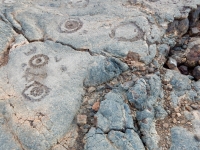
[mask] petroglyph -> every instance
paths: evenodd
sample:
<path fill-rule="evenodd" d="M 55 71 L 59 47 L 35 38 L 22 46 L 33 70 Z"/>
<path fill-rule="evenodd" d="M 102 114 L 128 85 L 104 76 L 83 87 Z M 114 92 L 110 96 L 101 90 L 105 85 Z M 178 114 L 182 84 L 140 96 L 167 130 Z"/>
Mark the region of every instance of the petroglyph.
<path fill-rule="evenodd" d="M 34 56 L 30 59 L 29 64 L 30 66 L 34 68 L 38 68 L 43 66 L 47 64 L 48 64 L 49 57 L 43 54 L 39 54 Z"/>
<path fill-rule="evenodd" d="M 132 42 L 138 40 L 140 40 L 144 35 L 144 34 L 140 28 L 133 22 L 129 22 L 131 23 L 124 23 L 114 28 L 111 32 L 110 37 L 113 38 L 117 39 L 119 41 L 128 41 Z"/>
<path fill-rule="evenodd" d="M 82 28 L 83 24 L 80 19 L 70 19 L 66 20 L 60 24 L 60 32 L 63 33 L 72 33 L 77 31 Z"/>
<path fill-rule="evenodd" d="M 33 83 L 28 86 L 26 86 L 22 93 L 23 96 L 27 99 L 34 102 L 35 101 L 39 101 L 43 98 L 49 94 L 50 90 L 51 89 L 46 86 L 36 81 L 33 82 Z"/>

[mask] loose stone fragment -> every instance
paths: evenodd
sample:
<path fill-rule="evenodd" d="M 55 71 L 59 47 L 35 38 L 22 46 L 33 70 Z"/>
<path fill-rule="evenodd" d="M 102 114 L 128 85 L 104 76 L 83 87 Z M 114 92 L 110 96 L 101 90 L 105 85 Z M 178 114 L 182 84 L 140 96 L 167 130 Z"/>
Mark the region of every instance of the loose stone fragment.
<path fill-rule="evenodd" d="M 93 106 L 92 107 L 92 108 L 94 111 L 98 111 L 100 106 L 100 102 L 95 102 Z"/>
<path fill-rule="evenodd" d="M 199 33 L 200 33 L 200 30 L 196 27 L 195 27 L 191 29 L 191 35 L 195 35 Z"/>
<path fill-rule="evenodd" d="M 167 63 L 167 66 L 171 69 L 173 69 L 177 67 L 177 63 L 176 60 L 170 57 Z"/>
<path fill-rule="evenodd" d="M 163 125 L 164 128 L 168 128 L 169 126 L 169 124 L 165 123 Z"/>
<path fill-rule="evenodd" d="M 183 65 L 179 66 L 178 68 L 182 74 L 187 75 L 188 75 L 188 67 Z"/>
<path fill-rule="evenodd" d="M 91 93 L 95 91 L 97 89 L 94 87 L 89 87 L 87 91 L 89 92 L 87 93 Z"/>
<path fill-rule="evenodd" d="M 82 125 L 86 124 L 87 122 L 87 116 L 85 115 L 77 115 L 77 124 Z"/>

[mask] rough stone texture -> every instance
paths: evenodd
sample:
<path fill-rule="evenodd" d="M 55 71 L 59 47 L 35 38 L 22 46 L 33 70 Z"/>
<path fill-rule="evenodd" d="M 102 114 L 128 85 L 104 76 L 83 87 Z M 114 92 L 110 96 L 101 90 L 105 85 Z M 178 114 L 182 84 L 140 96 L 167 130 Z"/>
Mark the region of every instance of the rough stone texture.
<path fill-rule="evenodd" d="M 171 131 L 172 137 L 172 145 L 170 149 L 170 150 L 185 149 L 187 150 L 192 149 L 199 149 L 200 147 L 200 146 L 199 142 L 195 140 L 194 135 L 194 133 L 192 133 L 183 128 L 179 127 L 174 127 L 174 129 L 173 127 Z"/>
<path fill-rule="evenodd" d="M 129 90 L 127 94 L 129 100 L 137 109 L 137 113 L 136 118 L 140 127 L 140 131 L 143 135 L 142 139 L 148 148 L 149 149 L 158 149 L 158 143 L 159 137 L 155 129 L 155 125 L 154 121 L 153 121 L 155 117 L 159 117 L 159 115 L 158 115 L 161 111 L 162 109 L 163 113 L 160 117 L 162 118 L 166 116 L 166 112 L 161 108 L 159 110 L 159 107 L 153 108 L 155 107 L 158 100 L 161 99 L 163 95 L 161 87 L 161 82 L 158 76 L 154 75 L 148 75 L 150 76 L 146 76 L 146 78 L 142 78 L 136 81 L 134 86 L 129 89 Z"/>
<path fill-rule="evenodd" d="M 133 129 L 134 127 L 132 118 L 130 114 L 131 113 L 130 110 L 129 106 L 123 102 L 124 100 L 123 96 L 121 94 L 113 93 L 115 92 L 110 92 L 105 96 L 105 100 L 101 102 L 99 110 L 96 115 L 97 119 L 97 125 L 95 125 L 103 131 L 103 132 L 107 133 L 111 130 L 114 130 L 123 131 L 127 129 Z"/>
<path fill-rule="evenodd" d="M 125 132 L 125 133 L 118 131 L 113 131 L 113 130 L 108 133 L 108 135 L 102 133 L 97 130 L 99 129 L 95 130 L 94 128 L 91 128 L 89 132 L 86 136 L 85 139 L 86 137 L 87 142 L 85 146 L 85 150 L 100 150 L 104 149 L 109 150 L 125 150 L 123 149 L 130 150 L 145 150 L 145 149 L 139 137 L 135 131 L 133 130 L 127 129 Z"/>
<path fill-rule="evenodd" d="M 48 149 L 68 132 L 71 123 L 81 103 L 81 95 L 83 92 L 83 81 L 87 75 L 87 70 L 90 70 L 89 64 L 95 63 L 96 60 L 105 60 L 105 58 L 96 56 L 94 57 L 90 56 L 89 53 L 83 52 L 77 52 L 66 46 L 62 46 L 61 44 L 56 44 L 53 42 L 48 41 L 44 43 L 40 42 L 36 42 L 11 50 L 9 56 L 10 60 L 4 72 L 4 76 L 6 76 L 7 80 L 2 79 L 1 84 L 10 86 L 12 94 L 8 94 L 8 97 L 0 97 L 4 100 L 7 100 L 6 107 L 4 114 L 8 121 L 8 126 L 21 142 L 24 149 Z M 2 91 L 7 91 L 6 87 L 1 86 Z"/>
<path fill-rule="evenodd" d="M 0 66 L 5 65 L 7 63 L 8 59 L 9 49 L 10 45 L 14 39 L 15 32 L 14 31 L 11 27 L 12 26 L 10 26 L 4 22 L 0 20 L 0 33 L 1 37 L 0 42 Z"/>
<path fill-rule="evenodd" d="M 200 91 L 199 71 L 197 66 L 200 66 L 200 42 L 199 38 L 200 24 L 200 0 L 109 0 L 105 1 L 97 0 L 0 0 L 0 134 L 0 149 L 5 150 L 9 149 L 24 150 L 64 150 L 68 149 L 77 150 L 142 150 L 146 149 L 150 150 L 169 149 L 173 150 L 180 149 L 199 149 L 200 133 L 199 125 Z M 75 119 L 80 115 L 84 115 L 85 119 L 83 125 Z M 158 124 L 162 128 L 162 132 L 157 128 Z M 163 138 L 166 134 L 167 138 L 163 144 Z M 190 128 L 184 128 L 189 124 Z"/>

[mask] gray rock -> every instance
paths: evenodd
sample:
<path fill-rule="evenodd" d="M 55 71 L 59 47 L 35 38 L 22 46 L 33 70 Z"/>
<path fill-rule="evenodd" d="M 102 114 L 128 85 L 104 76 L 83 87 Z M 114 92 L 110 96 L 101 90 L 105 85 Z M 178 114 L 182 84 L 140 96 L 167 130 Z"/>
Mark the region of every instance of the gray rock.
<path fill-rule="evenodd" d="M 0 43 L 0 66 L 5 65 L 7 63 L 8 59 L 9 47 L 14 40 L 14 37 L 16 33 L 14 31 L 11 27 L 12 26 L 10 26 L 1 20 L 0 21 L 0 36 L 1 34 Z"/>
<path fill-rule="evenodd" d="M 141 134 L 143 135 L 142 138 L 143 141 L 150 150 L 158 149 L 158 145 L 159 137 L 155 129 L 155 125 L 154 121 L 155 117 L 158 117 L 158 113 L 159 111 L 158 106 L 156 107 L 156 104 L 159 99 L 163 98 L 163 92 L 161 86 L 161 82 L 160 78 L 156 75 L 148 75 L 136 81 L 134 85 L 129 90 L 127 93 L 128 100 L 136 107 L 138 111 L 137 110 L 136 118 L 138 122 L 140 129 Z M 166 111 L 163 115 L 164 116 L 160 115 L 163 117 L 166 115 Z M 157 109 L 153 108 L 155 107 L 157 108 Z M 155 112 L 156 109 L 157 114 Z"/>
<path fill-rule="evenodd" d="M 48 9 L 44 12 L 40 13 L 41 6 L 37 7 L 29 7 L 28 9 L 25 7 L 21 8 L 21 7 L 9 10 L 6 14 L 7 18 L 12 25 L 24 34 L 29 41 L 33 41 L 47 39 L 52 39 L 59 42 L 72 46 L 77 49 L 89 49 L 91 52 L 100 54 L 101 53 L 109 53 L 114 56 L 123 57 L 127 55 L 130 50 L 139 54 L 144 62 L 147 63 L 151 62 L 155 56 L 156 52 L 156 47 L 155 43 L 161 41 L 161 37 L 163 34 L 157 26 L 153 25 L 151 30 L 151 25 L 148 23 L 147 16 L 141 12 L 138 13 L 144 16 L 138 16 L 127 19 L 120 15 L 121 13 L 127 16 L 127 11 L 131 10 L 125 7 L 124 6 L 124 11 L 118 14 L 113 13 L 110 8 L 106 3 L 105 10 L 99 10 L 98 14 L 95 14 L 88 16 L 77 14 L 72 13 L 72 10 L 68 11 L 69 15 L 67 18 L 62 15 L 57 15 L 53 11 Z M 87 7 L 91 6 L 96 7 L 97 10 L 103 8 L 102 4 L 95 6 L 94 2 L 90 1 Z M 112 20 L 117 17 L 123 18 L 118 21 L 115 19 L 112 21 L 111 26 L 107 23 L 107 19 Z M 68 31 L 70 29 L 66 25 L 71 23 L 75 23 L 72 30 Z M 147 36 L 152 45 L 148 46 L 147 42 L 145 40 Z M 117 7 L 122 7 L 112 0 L 107 3 L 116 3 Z M 94 13 L 92 9 L 89 13 Z M 135 9 L 131 12 L 135 14 Z M 97 16 L 101 13 L 101 17 Z M 103 14 L 107 11 L 108 14 Z M 83 12 L 88 10 L 86 10 L 82 10 Z M 77 36 L 79 37 L 77 40 Z M 94 39 L 98 39 L 98 41 Z"/>
<path fill-rule="evenodd" d="M 103 63 L 107 61 L 104 56 L 92 56 L 88 53 L 75 51 L 69 47 L 54 43 L 54 42 L 46 41 L 48 42 L 35 42 L 24 46 L 20 46 L 15 49 L 11 50 L 9 56 L 10 60 L 6 67 L 1 68 L 1 89 L 0 91 L 1 99 L 9 101 L 6 105 L 5 117 L 8 121 L 8 127 L 13 129 L 13 133 L 17 136 L 24 148 L 33 150 L 37 149 L 48 149 L 67 133 L 70 128 L 71 123 L 80 106 L 82 97 L 80 96 L 84 93 L 83 88 L 83 82 L 88 75 L 88 71 L 93 67 L 92 63 L 100 64 L 96 63 L 100 61 Z M 112 70 L 107 70 L 108 74 Z M 7 93 L 4 91 L 10 91 Z"/>
<path fill-rule="evenodd" d="M 122 95 L 116 92 L 110 92 L 104 97 L 106 98 L 105 100 L 101 102 L 100 107 L 96 115 L 95 115 L 97 118 L 97 124 L 96 126 L 104 131 L 104 133 L 108 133 L 111 130 L 125 131 L 127 129 L 134 129 L 133 122 L 129 106 L 128 105 L 124 103 L 124 99 Z"/>
<path fill-rule="evenodd" d="M 200 146 L 199 142 L 195 140 L 194 135 L 195 134 L 189 131 L 187 131 L 187 129 L 180 127 L 173 127 L 171 130 L 171 136 L 172 144 L 170 150 L 174 150 L 181 149 L 189 150 L 193 149 L 196 150 L 200 148 Z"/>
<path fill-rule="evenodd" d="M 171 70 L 167 70 L 167 71 L 164 77 L 164 80 L 169 82 L 172 86 L 173 89 L 175 93 L 178 97 L 184 94 L 186 91 L 191 89 L 191 81 L 188 77 L 188 76 L 183 75 L 176 71 Z"/>
<path fill-rule="evenodd" d="M 134 86 L 130 88 L 127 94 L 127 96 L 130 102 L 133 103 L 136 108 L 142 110 L 140 109 L 144 109 L 147 105 L 147 96 L 146 85 L 146 81 L 144 79 L 140 79 L 138 80 L 137 80 Z"/>
<path fill-rule="evenodd" d="M 166 56 L 168 56 L 168 55 L 170 48 L 167 44 L 161 44 L 160 46 L 159 44 L 158 50 L 159 54 Z"/>
<path fill-rule="evenodd" d="M 141 140 L 137 134 L 133 130 L 127 129 L 125 133 L 123 133 L 119 131 L 110 131 L 108 135 L 108 139 L 115 145 L 117 149 L 122 150 L 143 150 L 145 149 L 143 144 Z"/>
<path fill-rule="evenodd" d="M 8 59 L 8 55 L 10 51 L 8 64 L 0 69 L 0 149 L 49 150 L 71 130 L 71 124 L 82 102 L 82 97 L 85 93 L 84 87 L 95 86 L 105 83 L 118 76 L 129 67 L 122 61 L 129 51 L 137 53 L 140 61 L 146 64 L 152 63 L 156 69 L 162 67 L 164 62 L 160 62 L 160 58 L 168 55 L 170 46 L 175 46 L 177 37 L 187 32 L 188 26 L 193 27 L 197 22 L 199 14 L 199 0 L 181 0 L 177 1 L 171 0 L 108 0 L 104 2 L 99 0 L 0 0 L 0 66 L 5 65 Z M 159 149 L 158 144 L 159 138 L 155 129 L 155 119 L 164 118 L 166 113 L 162 106 L 163 93 L 160 78 L 163 75 L 156 71 L 155 75 L 146 76 L 122 86 L 106 95 L 105 100 L 101 102 L 101 107 L 97 114 L 97 129 L 92 128 L 86 136 L 85 150 L 123 150 L 144 149 L 142 141 L 149 150 Z M 171 97 L 174 105 L 178 105 L 181 96 L 194 101 L 200 99 L 199 87 L 198 82 L 192 84 L 188 77 L 168 70 L 164 80 L 168 80 L 172 87 Z M 125 103 L 126 97 L 136 107 L 137 111 L 136 115 L 131 113 L 129 105 Z M 198 145 L 193 140 L 190 135 L 181 130 L 181 134 L 188 134 L 189 140 L 184 136 L 184 140 L 180 142 L 190 142 L 198 149 Z M 132 115 L 137 118 L 141 139 L 135 132 Z M 174 136 L 177 132 L 173 131 L 173 146 L 182 149 L 175 141 L 183 138 Z M 184 50 L 190 49 L 200 41 L 194 40 Z M 199 125 L 198 121 L 194 123 L 196 132 Z M 171 34 L 166 34 L 167 27 Z M 193 149 L 187 144 L 186 149 Z M 125 95 L 122 91 L 127 93 L 127 97 Z M 188 15 L 191 23 L 188 22 Z"/>
<path fill-rule="evenodd" d="M 96 129 L 95 128 L 91 128 L 88 133 L 87 135 L 86 133 L 85 140 L 87 141 L 84 147 L 84 150 L 100 150 L 104 149 L 109 150 L 117 150 L 110 142 L 106 137 L 106 136 L 107 135 L 103 134 L 96 133 Z"/>
<path fill-rule="evenodd" d="M 85 137 L 86 143 L 84 149 L 85 150 L 100 150 L 104 149 L 109 150 L 143 150 L 145 149 L 143 144 L 138 135 L 134 131 L 134 130 L 127 129 L 125 132 L 125 133 L 118 131 L 113 131 L 113 130 L 108 133 L 108 135 L 104 134 L 97 133 L 97 131 L 95 128 L 91 128 L 89 132 L 87 133 Z"/>
<path fill-rule="evenodd" d="M 164 119 L 168 114 L 165 110 L 161 105 L 161 104 L 155 107 L 155 118 L 158 119 Z"/>
<path fill-rule="evenodd" d="M 134 104 L 134 105 L 137 109 L 141 110 L 147 107 L 148 106 L 150 106 L 156 102 L 160 95 L 162 95 L 161 82 L 158 76 L 156 75 L 149 75 L 146 80 L 142 79 L 142 78 L 136 81 L 134 86 L 130 88 L 127 94 L 129 101 Z"/>
<path fill-rule="evenodd" d="M 189 26 L 189 21 L 187 17 L 186 19 L 178 20 L 176 20 L 169 24 L 169 26 L 167 30 L 168 33 L 178 36 L 181 36 L 185 34 L 188 30 Z"/>
<path fill-rule="evenodd" d="M 97 62 L 98 61 L 94 61 L 92 64 L 93 67 L 89 70 L 89 74 L 86 78 L 84 82 L 84 85 L 87 86 L 95 86 L 106 82 L 110 80 L 115 77 L 116 77 L 124 71 L 125 71 L 129 68 L 128 67 L 125 63 L 123 63 L 119 60 L 115 58 L 109 58 L 105 60 L 103 60 L 103 59 Z"/>

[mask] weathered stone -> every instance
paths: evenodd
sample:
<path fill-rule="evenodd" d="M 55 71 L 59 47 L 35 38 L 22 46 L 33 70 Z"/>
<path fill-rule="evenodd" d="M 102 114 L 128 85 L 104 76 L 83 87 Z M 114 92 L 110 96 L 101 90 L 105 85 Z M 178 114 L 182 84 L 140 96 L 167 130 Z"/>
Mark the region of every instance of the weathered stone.
<path fill-rule="evenodd" d="M 176 68 L 177 67 L 177 63 L 176 60 L 170 57 L 167 63 L 167 66 L 171 69 Z"/>
<path fill-rule="evenodd" d="M 0 37 L 1 35 L 0 42 L 0 66 L 4 65 L 8 62 L 8 58 L 10 56 L 8 56 L 10 48 L 9 50 L 9 48 L 11 44 L 14 40 L 14 37 L 16 33 L 14 31 L 11 27 L 12 26 L 10 26 L 1 20 L 0 21 Z"/>
<path fill-rule="evenodd" d="M 177 36 L 181 36 L 185 34 L 188 30 L 189 26 L 189 21 L 186 17 L 186 19 L 183 19 L 179 21 L 180 20 L 175 20 L 174 22 L 170 23 L 168 28 L 167 31 L 168 33 L 173 34 Z"/>
<path fill-rule="evenodd" d="M 100 59 L 97 61 L 99 62 L 95 61 L 92 63 L 90 64 L 93 66 L 89 71 L 88 75 L 85 80 L 84 83 L 85 86 L 93 86 L 101 84 L 106 82 L 117 76 L 128 69 L 128 67 L 127 65 L 123 63 L 119 60 L 115 58 L 109 58 L 105 61 Z M 96 65 L 97 64 L 99 65 Z"/>
<path fill-rule="evenodd" d="M 198 35 L 196 34 L 200 33 L 200 30 L 196 27 L 195 27 L 191 29 L 191 35 Z"/>
<path fill-rule="evenodd" d="M 106 133 L 110 131 L 111 130 L 118 130 L 133 129 L 134 127 L 132 118 L 130 114 L 130 109 L 128 105 L 124 103 L 124 99 L 122 95 L 116 91 L 117 92 L 112 92 L 108 93 L 105 97 L 106 98 L 105 100 L 101 102 L 100 107 L 96 115 L 95 115 L 97 118 L 97 124 L 96 126 Z"/>
<path fill-rule="evenodd" d="M 104 149 L 109 150 L 125 150 L 123 149 L 130 150 L 143 150 L 145 149 L 140 138 L 139 137 L 134 131 L 134 130 L 127 129 L 125 132 L 125 133 L 118 131 L 110 131 L 107 136 L 105 134 L 99 133 L 98 134 L 97 128 L 95 131 L 95 128 L 91 128 L 89 132 L 86 136 L 85 138 L 87 141 L 84 150 L 100 150 Z"/>
<path fill-rule="evenodd" d="M 198 80 L 200 79 L 200 66 L 198 66 L 194 68 L 193 72 L 193 76 Z"/>
<path fill-rule="evenodd" d="M 84 93 L 83 88 L 83 80 L 87 77 L 88 71 L 94 62 L 100 60 L 103 62 L 104 57 L 93 57 L 88 54 L 90 53 L 82 52 L 76 52 L 69 47 L 60 45 L 53 42 L 47 41 L 45 42 L 35 42 L 24 46 L 18 47 L 10 52 L 9 57 L 10 57 L 9 62 L 6 68 L 2 68 L 1 74 L 1 88 L 6 91 L 8 87 L 12 97 L 8 97 L 10 105 L 6 104 L 6 117 L 8 120 L 9 128 L 13 128 L 13 132 L 17 135 L 24 147 L 31 149 L 49 149 L 58 139 L 62 138 L 64 134 L 66 134 L 78 110 L 81 103 L 81 95 Z M 41 117 L 41 121 L 34 119 L 37 115 Z M 5 99 L 5 93 L 3 91 L 1 99 Z M 30 137 L 30 141 L 26 141 L 28 137 Z M 7 80 L 9 80 L 9 84 L 7 84 Z M 33 143 L 33 138 L 36 139 Z M 47 138 L 42 135 L 45 134 Z M 13 114 L 16 114 L 16 118 Z"/>
<path fill-rule="evenodd" d="M 95 91 L 97 89 L 94 87 L 89 87 L 87 91 L 89 93 L 91 93 Z"/>
<path fill-rule="evenodd" d="M 188 75 L 189 71 L 188 73 L 188 67 L 183 65 L 179 66 L 178 68 L 182 74 L 187 75 Z"/>
<path fill-rule="evenodd" d="M 190 49 L 186 56 L 187 62 L 186 60 L 186 65 L 189 67 L 194 67 L 199 64 L 198 63 L 198 62 L 200 58 L 200 41 L 199 39 L 195 39 L 195 38 L 189 43 L 188 48 Z"/>
<path fill-rule="evenodd" d="M 182 149 L 182 148 L 190 150 L 188 149 L 195 149 L 199 147 L 199 145 L 198 141 L 195 140 L 194 135 L 192 132 L 187 131 L 187 129 L 180 127 L 173 127 L 171 130 L 171 136 L 172 144 L 170 149 L 173 150 Z"/>
<path fill-rule="evenodd" d="M 166 70 L 163 66 L 169 56 L 176 60 L 178 66 L 183 65 L 188 67 L 188 73 L 184 67 L 181 71 L 185 74 L 191 74 L 191 69 L 199 65 L 199 38 L 191 38 L 188 44 L 189 36 L 176 39 L 192 29 L 193 35 L 197 33 L 196 29 L 200 29 L 199 12 L 199 0 L 181 0 L 177 1 L 171 0 L 109 0 L 104 2 L 97 0 L 0 0 L 0 66 L 5 66 L 0 68 L 0 149 L 32 150 L 67 149 L 82 149 L 85 141 L 85 150 L 128 150 L 143 149 L 155 150 L 159 149 L 159 136 L 155 129 L 155 120 L 164 118 L 166 113 L 162 105 L 166 102 L 163 98 L 161 79 Z M 181 99 L 188 99 L 194 101 L 200 101 L 200 82 L 194 80 L 188 76 L 183 76 L 178 72 L 168 70 L 162 82 L 166 84 L 165 89 L 166 95 L 172 97 L 167 102 L 175 106 L 179 105 Z M 74 131 L 72 127 L 76 114 L 87 114 L 90 125 L 86 125 L 86 116 L 77 122 L 85 125 L 81 126 L 75 136 L 67 135 Z M 196 142 L 194 147 L 184 146 L 179 147 L 180 142 L 193 144 L 194 135 L 187 139 L 187 135 L 177 144 L 172 143 L 172 150 L 174 145 L 178 146 L 173 149 L 198 149 Z M 194 120 L 193 124 L 197 133 L 199 127 L 198 110 L 192 110 Z M 101 106 L 98 110 L 98 105 L 93 105 L 96 100 L 95 94 L 100 95 Z M 91 128 L 83 142 L 82 138 L 92 125 L 96 125 L 96 128 Z M 129 77 L 120 73 L 129 69 Z M 138 128 L 133 126 L 133 119 L 137 121 Z M 184 120 L 173 118 L 179 123 L 183 123 Z M 103 97 L 111 88 L 115 90 L 105 95 L 105 101 Z M 131 81 L 132 73 L 138 76 Z M 79 142 L 79 147 L 73 146 L 74 142 Z M 162 145 L 167 147 L 169 140 Z M 175 48 L 169 52 L 170 46 Z M 98 86 L 94 91 L 94 88 L 85 89 Z M 172 69 L 177 71 L 177 66 Z M 95 116 L 93 111 L 98 111 Z M 114 77 L 116 79 L 109 84 Z M 106 82 L 106 86 L 100 85 Z M 182 135 L 174 139 L 182 138 Z M 146 75 L 149 70 L 150 75 Z M 177 117 L 175 112 L 173 117 Z M 136 134 L 140 132 L 140 137 Z"/>

